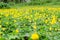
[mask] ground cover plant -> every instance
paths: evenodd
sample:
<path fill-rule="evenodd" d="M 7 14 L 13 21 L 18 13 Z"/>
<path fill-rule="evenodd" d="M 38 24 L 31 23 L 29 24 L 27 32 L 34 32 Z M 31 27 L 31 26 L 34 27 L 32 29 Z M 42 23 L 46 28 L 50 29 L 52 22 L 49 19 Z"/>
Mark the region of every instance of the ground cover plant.
<path fill-rule="evenodd" d="M 50 7 L 46 6 L 48 7 L 44 7 L 40 6 L 42 7 L 38 6 L 40 7 L 32 6 L 34 7 L 26 7 L 15 9 L 17 8 L 13 9 L 15 8 L 7 9 L 0 9 L 0 40 L 60 40 L 60 7 Z"/>

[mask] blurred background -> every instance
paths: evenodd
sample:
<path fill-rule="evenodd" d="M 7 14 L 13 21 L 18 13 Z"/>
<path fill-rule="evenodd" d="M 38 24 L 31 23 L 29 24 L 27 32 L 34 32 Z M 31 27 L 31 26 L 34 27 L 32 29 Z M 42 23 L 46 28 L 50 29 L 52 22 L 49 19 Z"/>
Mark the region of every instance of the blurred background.
<path fill-rule="evenodd" d="M 36 4 L 34 5 L 39 4 L 51 3 L 59 3 L 60 1 L 60 0 L 0 0 L 0 2 L 9 3 L 9 2 L 18 3 L 27 3 L 30 4 L 28 3 L 32 4 Z"/>
<path fill-rule="evenodd" d="M 29 5 L 60 5 L 60 0 L 0 0 L 0 8 L 7 8 L 8 6 L 8 8 L 13 5 L 14 5 L 15 8 L 15 5 L 21 6 L 26 5 L 24 6 Z"/>

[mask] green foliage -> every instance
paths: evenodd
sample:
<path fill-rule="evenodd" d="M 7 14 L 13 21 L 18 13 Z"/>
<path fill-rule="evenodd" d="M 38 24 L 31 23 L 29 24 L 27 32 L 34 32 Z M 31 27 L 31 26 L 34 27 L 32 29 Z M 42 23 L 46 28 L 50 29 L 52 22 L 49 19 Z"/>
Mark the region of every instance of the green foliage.
<path fill-rule="evenodd" d="M 8 2 L 8 4 L 12 6 L 16 4 L 13 2 Z"/>
<path fill-rule="evenodd" d="M 60 4 L 60 1 L 58 0 L 30 0 L 32 1 L 27 4 L 30 5 L 41 5 L 52 4 L 57 5 L 55 4 Z"/>
<path fill-rule="evenodd" d="M 59 12 L 60 14 L 60 9 L 54 8 L 55 9 L 48 7 L 50 8 L 46 8 L 42 7 L 44 8 L 40 7 L 41 8 L 35 7 L 26 7 L 23 9 L 24 8 L 20 9 L 12 9 L 2 10 L 2 12 L 0 12 L 0 20 L 1 18 L 0 23 L 0 33 L 1 37 L 0 35 L 1 39 L 0 40 L 5 40 L 2 38 L 6 38 L 4 39 L 8 40 L 6 39 L 11 40 L 24 40 L 27 36 L 29 39 L 30 40 L 31 40 L 31 34 L 37 32 L 39 35 L 39 40 L 58 40 L 56 39 L 60 40 L 60 32 L 59 34 L 60 30 L 60 26 L 59 28 L 60 23 L 60 19 L 58 18 L 60 18 L 59 14 L 60 16 Z M 55 21 L 55 17 L 57 21 L 55 22 L 57 23 L 52 22 L 55 24 L 51 24 L 51 21 Z M 54 20 L 52 20 L 52 17 L 54 17 Z M 48 22 L 45 21 L 48 20 Z M 31 8 L 31 9 L 30 10 L 30 8 Z M 35 8 L 36 8 L 36 9 L 35 10 Z M 22 10 L 22 11 L 21 12 L 21 10 Z M 4 12 L 5 11 L 7 12 Z M 45 22 L 46 22 L 46 23 L 45 24 Z M 34 28 L 35 27 L 37 28 Z M 4 30 L 4 28 L 5 28 L 5 29 Z"/>
<path fill-rule="evenodd" d="M 10 8 L 10 5 L 7 3 L 0 2 L 0 9 L 3 8 Z"/>
<path fill-rule="evenodd" d="M 48 4 L 49 6 L 49 4 L 56 5 L 60 5 L 60 0 L 16 0 L 14 1 L 3 3 L 1 1 L 0 5 L 6 5 L 6 7 L 4 6 L 5 7 L 0 7 L 1 8 L 9 8 L 9 5 L 13 5 L 11 6 L 15 5 L 16 2 L 16 4 L 19 3 L 23 5 L 44 5 Z"/>

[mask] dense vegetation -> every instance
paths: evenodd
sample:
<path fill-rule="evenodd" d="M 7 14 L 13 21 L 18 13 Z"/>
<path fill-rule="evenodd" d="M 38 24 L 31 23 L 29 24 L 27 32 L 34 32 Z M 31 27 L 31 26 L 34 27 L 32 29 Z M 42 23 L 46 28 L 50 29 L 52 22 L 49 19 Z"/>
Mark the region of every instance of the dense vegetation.
<path fill-rule="evenodd" d="M 5 1 L 1 0 L 0 1 L 1 1 L 0 4 L 0 8 L 10 8 L 15 5 L 18 4 L 20 4 L 20 6 L 25 5 L 25 6 L 28 5 L 60 5 L 60 0 L 3 0 Z"/>
<path fill-rule="evenodd" d="M 0 40 L 60 40 L 60 5 L 59 7 L 60 3 L 60 0 L 0 0 Z"/>
<path fill-rule="evenodd" d="M 60 10 L 59 6 L 58 8 L 44 7 L 38 7 L 34 6 L 36 7 L 29 7 L 25 8 L 24 6 L 24 8 L 16 9 L 0 9 L 0 38 L 5 38 L 3 39 L 5 40 L 14 40 L 12 39 L 19 40 L 17 39 L 21 40 L 25 40 L 26 38 L 30 40 L 34 39 L 35 40 L 35 39 L 42 40 L 57 40 L 58 39 L 59 40 L 60 38 L 60 33 L 59 35 L 60 29 L 60 13 L 59 15 L 60 11 Z M 27 10 L 27 8 L 28 8 L 28 9 Z M 2 39 L 1 39 L 1 40 L 2 40 Z"/>

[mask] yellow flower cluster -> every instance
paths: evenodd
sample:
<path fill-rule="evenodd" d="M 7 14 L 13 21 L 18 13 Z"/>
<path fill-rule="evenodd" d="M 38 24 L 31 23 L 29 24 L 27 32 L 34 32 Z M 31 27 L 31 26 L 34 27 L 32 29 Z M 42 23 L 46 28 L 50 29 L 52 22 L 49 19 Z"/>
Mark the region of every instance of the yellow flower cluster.
<path fill-rule="evenodd" d="M 55 24 L 56 23 L 56 19 L 55 14 L 53 17 L 52 15 L 52 19 L 51 24 Z"/>
<path fill-rule="evenodd" d="M 60 26 L 60 15 L 59 16 L 60 8 L 53 8 L 53 7 L 27 7 L 27 8 L 24 7 L 24 8 L 19 8 L 19 9 L 0 9 L 0 18 L 1 20 L 0 20 L 0 27 L 2 31 L 0 31 L 1 32 L 5 31 L 7 29 L 7 31 L 9 31 L 9 33 L 13 33 L 14 34 L 14 33 L 20 33 L 19 31 L 21 31 L 21 34 L 24 34 L 25 31 L 27 33 L 27 32 L 32 32 L 31 30 L 34 30 L 34 32 L 37 32 L 40 33 L 40 31 L 43 31 L 42 33 L 45 32 L 45 30 L 49 29 L 51 31 L 53 30 L 52 25 L 53 27 L 57 27 L 55 25 L 58 25 L 58 28 L 60 28 L 59 26 Z M 31 37 L 33 40 L 36 40 L 39 39 L 39 35 L 37 33 L 34 33 L 31 35 Z M 54 30 L 57 30 L 56 28 Z M 47 24 L 49 24 L 48 26 Z M 44 27 L 45 25 L 46 27 Z M 58 29 L 59 31 L 60 29 Z M 56 24 L 54 25 L 54 24 Z M 13 33 L 13 32 L 15 32 Z M 30 29 L 30 30 L 29 29 Z M 41 30 L 42 29 L 42 30 Z M 43 31 L 44 30 L 44 31 Z M 23 33 L 22 33 L 23 32 Z M 8 34 L 8 33 L 7 33 Z"/>

